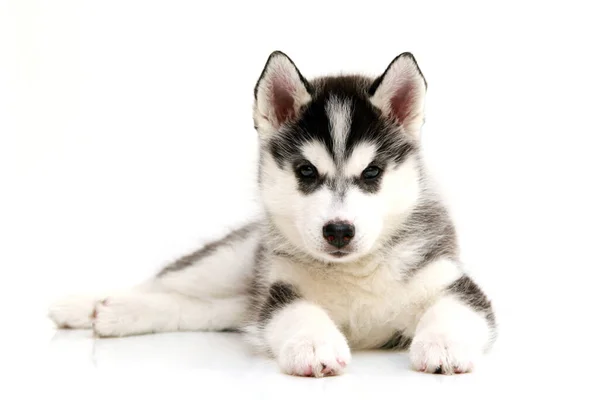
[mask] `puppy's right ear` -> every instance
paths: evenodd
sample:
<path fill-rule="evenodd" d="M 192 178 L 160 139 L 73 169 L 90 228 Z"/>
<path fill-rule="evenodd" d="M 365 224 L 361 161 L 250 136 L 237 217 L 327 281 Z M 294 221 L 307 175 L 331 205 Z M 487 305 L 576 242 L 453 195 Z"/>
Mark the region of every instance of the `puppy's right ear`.
<path fill-rule="evenodd" d="M 299 116 L 300 108 L 311 100 L 311 91 L 310 84 L 301 74 L 291 59 L 285 54 L 279 51 L 275 51 L 269 57 L 254 90 L 254 122 L 257 130 L 262 134 L 274 133 L 284 124 L 292 121 Z"/>

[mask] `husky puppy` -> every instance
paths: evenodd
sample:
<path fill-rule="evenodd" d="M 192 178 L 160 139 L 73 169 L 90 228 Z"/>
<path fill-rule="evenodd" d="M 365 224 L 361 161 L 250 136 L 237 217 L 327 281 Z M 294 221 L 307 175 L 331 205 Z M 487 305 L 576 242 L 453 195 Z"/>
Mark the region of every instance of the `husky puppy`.
<path fill-rule="evenodd" d="M 377 78 L 354 75 L 325 76 L 308 81 L 288 56 L 278 50 L 270 55 L 254 89 L 254 124 L 260 139 L 259 188 L 265 215 L 167 266 L 151 279 L 130 290 L 105 296 L 71 296 L 60 300 L 50 307 L 49 316 L 60 328 L 91 328 L 99 338 L 171 331 L 241 330 L 252 344 L 275 359 L 284 373 L 318 377 L 340 374 L 351 361 L 351 349 L 408 349 L 412 368 L 424 372 L 449 374 L 470 372 L 496 339 L 496 323 L 490 300 L 462 268 L 453 222 L 429 178 L 421 155 L 420 132 L 423 123 L 426 80 L 411 53 L 398 55 Z"/>

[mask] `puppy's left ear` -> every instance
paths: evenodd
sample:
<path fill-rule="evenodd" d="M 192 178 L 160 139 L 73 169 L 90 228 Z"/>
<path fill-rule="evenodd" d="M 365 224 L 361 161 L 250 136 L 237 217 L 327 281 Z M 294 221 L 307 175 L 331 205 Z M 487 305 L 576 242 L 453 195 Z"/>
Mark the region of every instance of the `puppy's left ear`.
<path fill-rule="evenodd" d="M 254 90 L 255 101 L 254 106 L 254 123 L 260 134 L 267 134 L 275 132 L 284 124 L 292 121 L 299 117 L 301 107 L 311 100 L 311 91 L 310 84 L 301 74 L 291 59 L 285 54 L 279 51 L 275 51 L 269 57 Z"/>
<path fill-rule="evenodd" d="M 371 102 L 382 111 L 384 115 L 390 118 L 404 129 L 408 133 L 418 138 L 424 119 L 424 111 L 425 95 L 427 86 L 426 81 L 413 55 L 407 52 L 399 55 L 391 62 L 383 74 L 374 81 L 369 90 Z"/>

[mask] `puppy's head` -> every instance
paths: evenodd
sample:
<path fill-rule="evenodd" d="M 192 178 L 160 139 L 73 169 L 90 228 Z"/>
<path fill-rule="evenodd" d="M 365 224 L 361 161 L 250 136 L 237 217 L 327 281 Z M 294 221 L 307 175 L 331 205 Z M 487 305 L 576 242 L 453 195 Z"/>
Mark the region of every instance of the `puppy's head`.
<path fill-rule="evenodd" d="M 254 121 L 261 143 L 260 182 L 261 195 L 269 217 L 285 237 L 298 248 L 324 261 L 345 262 L 354 260 L 366 254 L 389 238 L 402 219 L 417 201 L 420 191 L 420 175 L 418 151 L 420 129 L 423 122 L 426 82 L 413 56 L 406 52 L 395 58 L 377 79 L 360 76 L 343 76 L 321 77 L 308 82 L 288 56 L 280 52 L 273 52 L 269 58 L 255 88 Z"/>

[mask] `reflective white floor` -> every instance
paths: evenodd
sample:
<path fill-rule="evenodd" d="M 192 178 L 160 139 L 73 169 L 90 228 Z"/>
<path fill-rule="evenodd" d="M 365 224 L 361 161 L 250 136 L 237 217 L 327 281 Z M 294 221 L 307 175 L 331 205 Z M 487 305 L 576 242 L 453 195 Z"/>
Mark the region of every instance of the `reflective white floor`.
<path fill-rule="evenodd" d="M 48 343 L 46 362 L 50 370 L 76 370 L 81 376 L 85 370 L 109 373 L 123 377 L 125 373 L 133 376 L 142 371 L 153 377 L 159 371 L 162 380 L 190 377 L 196 383 L 198 394 L 219 393 L 209 398 L 225 398 L 242 395 L 245 399 L 286 398 L 349 398 L 370 399 L 378 393 L 400 398 L 410 395 L 417 395 L 427 399 L 437 395 L 446 398 L 493 398 L 508 389 L 514 389 L 523 376 L 514 368 L 507 367 L 500 351 L 490 354 L 474 373 L 454 376 L 427 375 L 409 370 L 407 353 L 377 351 L 355 352 L 352 362 L 342 376 L 318 379 L 286 376 L 279 371 L 274 361 L 251 353 L 249 348 L 237 333 L 177 333 L 159 334 L 113 339 L 97 339 L 88 331 L 55 330 L 50 328 L 51 335 Z M 502 386 L 509 377 L 514 382 L 508 386 Z M 529 375 L 526 380 L 531 384 L 534 375 Z M 525 385 L 519 390 L 526 391 L 530 385 Z"/>
<path fill-rule="evenodd" d="M 597 391 L 589 389 L 595 381 L 592 376 L 594 370 L 583 364 L 593 360 L 587 340 L 574 341 L 565 348 L 549 347 L 556 339 L 550 335 L 542 336 L 539 331 L 521 332 L 506 326 L 494 349 L 472 374 L 451 376 L 431 375 L 410 371 L 407 353 L 375 351 L 353 353 L 353 359 L 342 376 L 318 379 L 288 376 L 281 373 L 273 360 L 253 354 L 237 333 L 179 333 L 157 334 L 114 339 L 96 339 L 90 331 L 56 330 L 50 321 L 31 308 L 25 315 L 38 317 L 22 319 L 27 329 L 4 325 L 0 333 L 0 399 L 121 399 L 278 399 L 376 399 L 380 397 L 400 399 L 414 398 L 425 399 L 504 399 L 547 396 L 578 399 L 597 398 Z"/>

